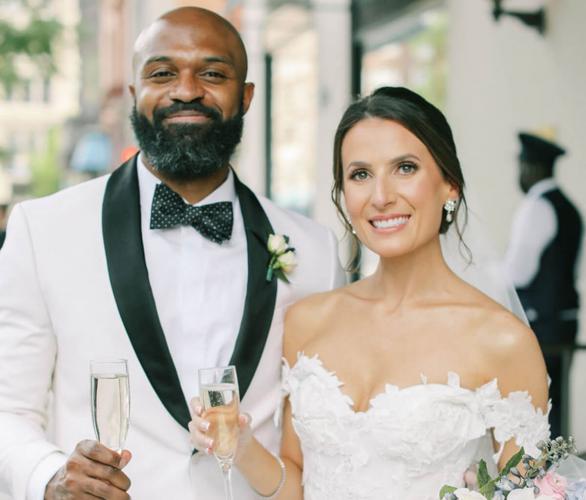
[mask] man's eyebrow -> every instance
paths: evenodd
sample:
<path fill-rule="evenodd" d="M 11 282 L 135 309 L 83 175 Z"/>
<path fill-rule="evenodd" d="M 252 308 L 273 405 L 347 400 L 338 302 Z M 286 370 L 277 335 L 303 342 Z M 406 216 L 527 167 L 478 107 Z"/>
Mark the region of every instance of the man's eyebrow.
<path fill-rule="evenodd" d="M 220 63 L 235 67 L 235 63 L 231 58 L 222 56 L 208 56 L 203 58 L 206 63 Z M 150 64 L 162 62 L 172 62 L 172 58 L 168 56 L 160 55 L 155 55 L 157 56 L 152 56 L 147 59 L 142 67 L 148 66 Z"/>
<path fill-rule="evenodd" d="M 214 63 L 214 62 L 226 64 L 231 66 L 235 66 L 235 65 L 234 61 L 230 58 L 221 56 L 209 56 L 204 58 L 204 60 L 208 63 Z"/>
<path fill-rule="evenodd" d="M 158 56 L 153 56 L 147 59 L 144 64 L 143 67 L 153 63 L 162 62 L 171 62 L 171 58 L 167 56 L 164 56 L 160 55 Z"/>

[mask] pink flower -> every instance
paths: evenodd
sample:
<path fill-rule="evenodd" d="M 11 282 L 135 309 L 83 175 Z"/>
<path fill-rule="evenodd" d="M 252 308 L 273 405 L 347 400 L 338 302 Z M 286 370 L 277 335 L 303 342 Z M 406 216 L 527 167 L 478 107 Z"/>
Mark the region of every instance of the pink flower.
<path fill-rule="evenodd" d="M 551 496 L 555 500 L 564 500 L 567 484 L 567 480 L 563 477 L 553 472 L 548 472 L 544 477 L 535 480 L 535 485 L 540 489 L 540 495 L 546 495 Z"/>

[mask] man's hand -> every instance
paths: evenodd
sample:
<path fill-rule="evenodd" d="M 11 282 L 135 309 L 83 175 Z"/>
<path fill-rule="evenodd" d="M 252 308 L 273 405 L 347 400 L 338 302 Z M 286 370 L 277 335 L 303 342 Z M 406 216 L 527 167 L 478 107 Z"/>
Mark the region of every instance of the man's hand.
<path fill-rule="evenodd" d="M 130 451 L 125 450 L 120 454 L 94 441 L 86 440 L 79 443 L 65 465 L 56 473 L 48 484 L 45 491 L 45 500 L 75 500 L 100 498 L 106 500 L 129 500 L 130 497 L 127 492 L 131 484 L 130 479 L 121 471 L 131 459 Z"/>

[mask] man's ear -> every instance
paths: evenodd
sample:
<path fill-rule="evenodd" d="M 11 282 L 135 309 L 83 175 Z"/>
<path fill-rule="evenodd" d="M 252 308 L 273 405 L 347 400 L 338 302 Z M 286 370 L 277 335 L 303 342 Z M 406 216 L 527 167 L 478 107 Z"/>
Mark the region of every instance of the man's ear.
<path fill-rule="evenodd" d="M 133 84 L 129 84 L 128 87 L 128 89 L 131 95 L 136 102 L 136 95 L 135 86 Z"/>
<path fill-rule="evenodd" d="M 254 91 L 255 87 L 253 83 L 249 82 L 244 83 L 242 102 L 242 108 L 245 114 L 248 111 L 254 95 Z"/>

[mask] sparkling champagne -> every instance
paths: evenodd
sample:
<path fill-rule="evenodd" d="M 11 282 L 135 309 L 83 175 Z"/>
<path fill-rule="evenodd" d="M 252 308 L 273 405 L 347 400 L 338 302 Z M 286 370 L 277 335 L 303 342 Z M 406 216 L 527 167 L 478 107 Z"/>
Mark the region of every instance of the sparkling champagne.
<path fill-rule="evenodd" d="M 202 399 L 205 410 L 204 418 L 211 423 L 208 433 L 214 441 L 214 453 L 219 460 L 232 460 L 236 452 L 239 430 L 238 422 L 239 408 L 239 404 L 238 389 L 235 383 L 217 383 L 215 384 L 203 384 L 200 389 Z"/>
<path fill-rule="evenodd" d="M 107 374 L 91 374 L 91 393 L 92 415 L 94 427 L 98 441 L 107 447 L 119 452 L 123 449 L 127 434 L 129 425 L 130 401 L 128 374 Z"/>

